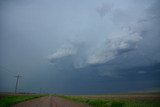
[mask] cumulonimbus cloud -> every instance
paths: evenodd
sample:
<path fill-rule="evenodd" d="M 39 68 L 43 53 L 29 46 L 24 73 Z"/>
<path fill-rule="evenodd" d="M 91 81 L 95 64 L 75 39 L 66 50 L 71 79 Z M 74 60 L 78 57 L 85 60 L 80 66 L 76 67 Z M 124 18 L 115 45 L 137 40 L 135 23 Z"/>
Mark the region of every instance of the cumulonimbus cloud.
<path fill-rule="evenodd" d="M 106 63 L 106 62 L 111 60 L 115 58 L 117 56 L 130 51 L 135 49 L 136 47 L 137 42 L 141 40 L 142 38 L 139 33 L 135 32 L 134 33 L 128 30 L 124 30 L 122 31 L 117 33 L 111 36 L 113 36 L 112 38 L 108 38 L 104 44 L 103 45 L 103 46 L 98 48 L 98 50 L 94 50 L 96 51 L 91 55 L 88 57 L 87 62 L 89 64 L 99 64 Z"/>
<path fill-rule="evenodd" d="M 68 46 L 63 46 L 55 52 L 49 56 L 48 55 L 48 59 L 51 60 L 49 61 L 53 63 L 55 60 L 60 59 L 64 57 L 75 55 L 77 53 L 77 49 L 72 45 L 66 45 Z"/>
<path fill-rule="evenodd" d="M 133 9 L 133 7 L 128 6 L 124 8 L 115 4 L 114 5 L 102 4 L 103 5 L 97 6 L 96 11 L 94 7 L 94 12 L 93 17 L 89 18 L 93 21 L 88 22 L 88 18 L 84 26 L 88 26 L 82 29 L 80 25 L 78 28 L 76 34 L 73 33 L 74 36 L 68 39 L 73 42 L 69 42 L 70 45 L 65 45 L 68 44 L 68 40 L 64 40 L 65 46 L 61 47 L 57 47 L 57 50 L 52 53 L 49 57 L 49 61 L 55 65 L 59 65 L 63 69 L 75 67 L 74 71 L 82 71 L 78 68 L 84 68 L 84 71 L 95 71 L 102 76 L 109 76 L 118 77 L 123 71 L 119 69 L 121 69 L 133 66 L 148 64 L 148 61 L 140 61 L 136 65 L 135 61 L 139 60 L 141 52 L 145 52 L 147 54 L 142 56 L 145 58 L 150 54 L 148 47 L 150 46 L 150 50 L 154 50 L 155 46 L 160 43 L 148 44 L 151 38 L 153 37 L 152 42 L 155 41 L 155 38 L 158 38 L 157 34 L 159 34 L 159 27 L 157 27 L 159 23 L 159 7 L 157 6 L 148 4 L 148 7 L 144 6 L 140 6 L 139 12 L 137 8 Z M 101 18 L 97 17 L 97 13 L 101 17 Z M 124 64 L 128 61 L 130 61 L 128 64 Z M 68 63 L 62 63 L 66 61 Z M 124 72 L 128 72 L 126 69 Z M 150 6 L 153 7 L 154 8 L 150 8 Z M 159 52 L 157 48 L 157 53 Z M 156 57 L 156 59 L 160 57 Z"/>
<path fill-rule="evenodd" d="M 103 17 L 111 10 L 113 6 L 108 4 L 102 4 L 102 5 L 96 8 L 97 13 L 102 17 Z"/>
<path fill-rule="evenodd" d="M 111 35 L 110 38 L 106 38 L 106 41 L 103 43 L 97 48 L 91 47 L 93 48 L 91 52 L 91 50 L 90 47 L 86 47 L 89 49 L 83 49 L 79 46 L 83 44 L 77 45 L 72 44 L 64 46 L 59 49 L 51 55 L 49 57 L 50 62 L 55 63 L 53 62 L 59 59 L 63 59 L 62 58 L 70 56 L 75 56 L 72 59 L 76 68 L 78 68 L 83 67 L 87 65 L 102 64 L 107 62 L 111 60 L 124 53 L 126 53 L 135 49 L 137 45 L 136 45 L 142 38 L 138 32 L 133 32 L 129 30 L 131 29 L 123 30 L 119 31 L 121 32 L 117 32 Z M 80 53 L 80 51 L 84 51 L 88 51 L 86 52 L 82 52 Z M 82 49 L 79 51 L 80 50 L 77 49 Z M 88 54 L 83 54 L 86 53 Z"/>

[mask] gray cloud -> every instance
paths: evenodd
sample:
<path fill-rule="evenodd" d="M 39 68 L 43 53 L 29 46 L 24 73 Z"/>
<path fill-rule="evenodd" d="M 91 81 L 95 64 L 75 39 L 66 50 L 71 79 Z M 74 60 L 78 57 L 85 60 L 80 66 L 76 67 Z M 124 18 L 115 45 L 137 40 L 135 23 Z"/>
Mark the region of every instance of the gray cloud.
<path fill-rule="evenodd" d="M 158 80 L 153 77 L 158 78 L 159 68 L 155 66 L 149 66 L 160 62 L 160 26 L 159 28 L 160 22 L 159 16 L 160 11 L 159 0 L 120 0 L 116 1 L 110 0 L 95 0 L 91 1 L 87 0 L 42 0 L 0 0 L 0 16 L 1 14 L 0 23 L 1 21 L 0 30 L 0 65 L 12 70 L 14 73 L 18 72 L 25 78 L 23 78 L 22 90 L 33 90 L 36 92 L 41 87 L 45 87 L 47 92 L 65 92 L 70 91 L 79 92 L 77 90 L 88 92 L 93 89 L 96 92 L 102 92 L 98 90 L 102 90 L 104 92 L 110 88 L 110 90 L 122 90 L 116 88 L 123 86 L 124 90 L 130 88 L 135 89 L 134 85 L 132 83 L 136 84 L 137 89 L 147 89 L 147 87 L 153 88 L 154 83 L 158 86 Z M 9 83 L 13 80 L 12 76 L 11 79 L 7 73 L 2 71 L 0 74 L 2 81 L 0 81 L 2 86 L 1 90 L 12 90 L 14 86 L 14 83 Z M 156 73 L 152 69 L 146 70 L 150 68 L 156 68 Z M 148 80 L 145 78 L 150 78 L 153 80 Z M 76 85 L 74 88 L 72 84 Z"/>
<path fill-rule="evenodd" d="M 102 4 L 102 5 L 96 8 L 97 13 L 102 17 L 103 17 L 108 13 L 110 12 L 113 7 L 113 5 L 107 4 Z"/>
<path fill-rule="evenodd" d="M 93 64 L 102 64 L 107 62 L 113 59 L 117 56 L 132 50 L 136 48 L 136 43 L 140 41 L 141 38 L 142 40 L 142 38 L 139 33 L 136 32 L 132 33 L 131 31 L 127 30 L 122 30 L 119 32 L 113 33 L 113 36 L 112 34 L 110 39 L 109 37 L 104 44 L 104 46 L 98 48 L 98 50 L 95 50 L 95 53 L 89 56 L 88 60 L 87 60 L 88 62 L 86 63 Z"/>
<path fill-rule="evenodd" d="M 54 62 L 54 60 L 60 59 L 64 57 L 75 55 L 77 53 L 77 49 L 73 46 L 71 45 L 65 46 L 67 45 L 63 46 L 54 53 L 52 55 L 48 56 L 48 59 L 52 62 Z"/>
<path fill-rule="evenodd" d="M 110 18 L 104 19 L 103 18 L 105 24 L 113 28 L 109 28 L 105 27 L 107 31 L 99 32 L 99 30 L 94 30 L 100 34 L 96 35 L 98 34 L 93 35 L 89 32 L 81 34 L 78 35 L 82 36 L 77 40 L 80 42 L 78 45 L 74 41 L 77 41 L 76 36 L 71 37 L 73 42 L 69 44 L 72 46 L 70 47 L 75 47 L 69 50 L 67 49 L 69 48 L 63 49 L 60 48 L 51 55 L 50 56 L 50 61 L 53 63 L 57 63 L 52 60 L 60 60 L 68 56 L 73 56 L 69 59 L 74 63 L 72 63 L 75 68 L 82 68 L 94 65 L 105 64 L 113 60 L 117 61 L 119 56 L 120 57 L 124 55 L 128 55 L 135 52 L 139 50 L 146 47 L 141 47 L 141 43 L 143 43 L 147 38 L 147 36 L 151 36 L 143 33 L 147 31 L 152 23 L 152 18 L 147 19 L 152 13 L 148 12 L 148 9 L 151 9 L 151 5 L 140 7 L 141 10 L 139 10 L 138 13 L 135 13 L 132 14 L 130 13 L 136 10 L 132 10 L 132 6 L 125 8 L 114 5 L 116 6 L 113 9 L 113 5 L 108 5 L 113 3 L 108 3 L 104 4 L 104 2 L 100 7 L 96 8 L 96 12 L 102 17 L 103 17 L 107 14 L 108 14 Z M 98 72 L 103 75 L 108 75 L 112 76 L 118 74 L 115 69 L 112 68 L 112 67 L 108 70 Z M 148 23 L 142 23 L 141 19 L 146 19 L 151 21 Z M 128 5 L 131 5 L 133 3 L 128 2 Z M 93 29 L 99 28 L 95 27 L 93 25 Z M 103 20 L 101 19 L 95 19 L 101 21 Z M 109 20 L 111 23 L 106 22 Z M 143 14 L 140 17 L 139 14 Z M 59 63 L 60 65 L 62 64 L 58 61 Z M 110 31 L 107 30 L 108 29 L 110 29 Z"/>
<path fill-rule="evenodd" d="M 92 46 L 92 50 L 91 47 L 83 46 L 87 48 L 80 48 L 82 44 L 82 43 L 78 45 L 71 44 L 73 45 L 63 47 L 54 52 L 53 54 L 49 56 L 49 60 L 53 63 L 54 63 L 54 60 L 60 59 L 67 56 L 74 56 L 74 58 L 72 59 L 76 68 L 83 67 L 84 67 L 87 65 L 98 64 L 102 64 L 107 62 L 124 53 L 126 53 L 135 49 L 137 45 L 136 45 L 142 38 L 138 32 L 133 32 L 129 29 L 122 29 L 121 31 L 114 33 L 109 37 L 101 44 L 97 48 L 93 47 Z"/>

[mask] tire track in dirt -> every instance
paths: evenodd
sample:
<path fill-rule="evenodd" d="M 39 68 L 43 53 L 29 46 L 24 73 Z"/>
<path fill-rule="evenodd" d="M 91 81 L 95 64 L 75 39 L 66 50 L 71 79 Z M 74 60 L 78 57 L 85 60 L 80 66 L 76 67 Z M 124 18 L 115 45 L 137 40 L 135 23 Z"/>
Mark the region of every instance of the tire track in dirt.
<path fill-rule="evenodd" d="M 13 106 L 14 107 L 90 107 L 88 106 L 80 103 L 76 103 L 76 102 L 65 99 L 59 97 L 51 96 L 46 96 L 44 97 L 43 97 L 31 100 L 24 102 L 18 104 Z"/>
<path fill-rule="evenodd" d="M 51 97 L 50 102 L 51 106 L 49 107 L 57 107 L 57 104 L 53 98 L 54 97 Z"/>
<path fill-rule="evenodd" d="M 17 104 L 12 107 L 42 107 L 39 105 L 43 105 L 44 101 L 45 103 L 48 98 L 48 96 L 44 97 L 43 97 L 31 100 Z"/>

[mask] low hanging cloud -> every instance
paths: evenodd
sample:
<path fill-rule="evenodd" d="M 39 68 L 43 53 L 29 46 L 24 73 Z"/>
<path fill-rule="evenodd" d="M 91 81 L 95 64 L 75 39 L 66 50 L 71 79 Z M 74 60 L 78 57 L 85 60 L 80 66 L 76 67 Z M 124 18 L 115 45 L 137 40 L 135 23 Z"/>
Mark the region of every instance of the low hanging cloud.
<path fill-rule="evenodd" d="M 117 56 L 127 52 L 131 51 L 135 49 L 137 45 L 136 45 L 142 38 L 139 33 L 135 32 L 136 33 L 133 33 L 128 30 L 128 31 L 126 30 L 119 32 L 114 36 L 115 35 L 111 35 L 113 36 L 112 38 L 108 38 L 105 43 L 104 43 L 102 47 L 99 47 L 99 49 L 94 51 L 96 52 L 94 53 L 88 57 L 87 62 L 89 64 L 102 64 L 113 59 Z"/>
<path fill-rule="evenodd" d="M 96 8 L 97 13 L 102 17 L 104 17 L 110 10 L 111 12 L 111 10 L 113 6 L 108 4 L 102 4 L 102 5 Z"/>
<path fill-rule="evenodd" d="M 124 58 L 125 55 L 128 56 L 133 54 L 133 57 L 139 57 L 137 56 L 139 55 L 135 54 L 138 50 L 139 51 L 143 49 L 146 50 L 148 49 L 141 44 L 146 43 L 147 45 L 146 38 L 150 36 L 148 32 L 152 33 L 151 31 L 147 31 L 152 23 L 152 18 L 147 18 L 152 14 L 147 12 L 147 8 L 144 8 L 144 10 L 140 10 L 139 12 L 135 14 L 131 14 L 131 12 L 136 11 L 131 9 L 133 8 L 128 7 L 125 9 L 121 7 L 117 7 L 110 5 L 102 4 L 100 7 L 96 8 L 95 14 L 96 12 L 102 17 L 103 17 L 107 15 L 110 17 L 106 18 L 98 18 L 98 21 L 93 18 L 93 21 L 89 29 L 85 28 L 85 31 L 77 30 L 80 31 L 74 36 L 78 35 L 82 38 L 72 38 L 72 42 L 69 42 L 69 44 L 61 47 L 52 53 L 49 57 L 49 61 L 52 63 L 56 63 L 63 67 L 64 66 L 63 61 L 70 61 L 72 66 L 68 66 L 76 68 L 73 70 L 80 68 L 93 68 L 99 66 L 99 70 L 95 70 L 100 73 L 99 74 L 111 76 L 119 75 L 118 70 L 115 68 L 122 67 L 122 68 L 127 66 L 124 65 L 120 66 L 122 65 L 112 66 L 107 64 L 110 63 L 114 63 L 118 62 L 119 58 Z M 143 23 L 142 19 L 147 20 L 148 23 Z M 87 19 L 86 25 L 90 25 L 89 24 Z M 130 58 L 125 57 L 124 61 Z M 104 65 L 104 70 L 100 67 Z M 73 42 L 75 41 L 79 41 L 79 43 Z M 138 16 L 140 15 L 138 14 L 142 14 L 142 16 Z M 141 63 L 146 63 L 144 62 L 138 62 Z M 63 44 L 68 44 L 68 42 L 66 43 Z M 131 60 L 133 59 L 130 56 Z M 157 15 L 156 20 L 158 17 Z M 84 33 L 78 33 L 80 32 Z M 146 32 L 147 34 L 144 33 Z"/>
<path fill-rule="evenodd" d="M 69 46 L 63 46 L 51 55 L 47 58 L 51 61 L 49 62 L 52 62 L 52 64 L 55 60 L 63 58 L 69 56 L 75 55 L 77 53 L 77 49 L 73 46 L 71 45 L 67 45 Z"/>
<path fill-rule="evenodd" d="M 50 62 L 54 63 L 56 60 L 61 59 L 65 57 L 72 56 L 74 56 L 75 57 L 71 59 L 74 63 L 75 68 L 82 68 L 86 66 L 86 65 L 90 65 L 101 64 L 105 63 L 111 60 L 124 53 L 126 53 L 135 49 L 136 49 L 137 45 L 137 44 L 142 38 L 138 32 L 134 32 L 130 31 L 130 29 L 125 30 L 121 30 L 121 31 L 111 35 L 109 39 L 109 36 L 104 43 L 100 44 L 101 45 L 96 48 L 94 47 L 86 47 L 87 49 L 80 48 L 82 44 L 77 45 L 71 44 L 67 46 L 62 47 L 55 52 L 51 55 L 49 57 Z"/>

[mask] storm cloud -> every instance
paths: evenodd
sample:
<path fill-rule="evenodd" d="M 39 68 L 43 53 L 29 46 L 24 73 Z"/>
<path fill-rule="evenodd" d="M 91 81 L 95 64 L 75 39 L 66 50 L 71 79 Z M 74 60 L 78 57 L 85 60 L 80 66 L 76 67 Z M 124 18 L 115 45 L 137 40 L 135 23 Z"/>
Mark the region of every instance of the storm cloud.
<path fill-rule="evenodd" d="M 127 5 L 131 5 L 131 7 L 127 7 L 127 8 L 116 6 L 118 4 L 110 3 L 102 4 L 101 7 L 97 7 L 95 11 L 95 13 L 100 14 L 100 16 L 104 17 L 103 19 L 97 17 L 95 20 L 93 17 L 92 21 L 98 21 L 98 23 L 104 22 L 106 24 L 106 28 L 102 31 L 98 31 L 102 29 L 97 29 L 97 26 L 91 26 L 91 28 L 86 28 L 87 32 L 80 35 L 80 37 L 74 35 L 69 41 L 73 41 L 71 43 L 66 40 L 66 45 L 65 49 L 61 49 L 61 48 L 58 49 L 50 55 L 49 59 L 51 63 L 55 63 L 57 61 L 56 60 L 64 58 L 68 56 L 72 56 L 74 57 L 70 57 L 73 65 L 76 65 L 75 68 L 81 68 L 86 67 L 91 65 L 104 64 L 110 62 L 108 61 L 116 60 L 116 58 L 120 56 L 126 55 L 126 56 L 136 52 L 137 51 L 142 48 L 145 50 L 148 48 L 140 45 L 145 41 L 147 41 L 143 44 L 148 44 L 148 38 L 153 37 L 152 33 L 158 32 L 159 28 L 154 32 L 149 30 L 153 24 L 158 27 L 158 25 L 152 22 L 160 19 L 153 19 L 149 17 L 155 16 L 153 17 L 158 17 L 157 13 L 155 14 L 151 11 L 153 7 L 154 2 L 145 5 L 138 8 L 137 9 L 137 13 L 135 8 L 133 11 L 133 7 L 131 4 L 137 2 L 131 1 L 132 2 L 127 2 Z M 61 57 L 57 58 L 54 57 L 58 52 Z M 98 33 L 92 34 L 93 28 L 95 31 L 93 32 L 100 32 Z M 90 25 L 90 23 L 86 21 L 86 26 Z M 79 44 L 80 45 L 75 45 L 78 40 Z M 69 50 L 68 49 L 71 47 L 75 47 Z M 107 74 L 109 73 L 105 73 L 99 72 L 103 74 Z M 137 54 L 132 54 L 136 57 Z M 67 47 L 67 44 L 71 45 Z M 126 18 L 128 20 L 123 20 Z M 145 22 L 141 20 L 146 20 Z M 76 61 L 78 60 L 76 59 L 82 59 L 80 60 Z M 103 15 L 106 14 L 106 17 Z M 107 71 L 102 71 L 105 72 L 109 72 Z M 67 52 L 63 50 L 67 50 Z M 113 29 L 114 27 L 114 30 L 110 30 Z M 79 67 L 76 66 L 79 65 Z M 79 48 L 82 47 L 84 48 Z M 139 53 L 142 54 L 144 53 Z"/>
<path fill-rule="evenodd" d="M 42 87 L 45 87 L 46 92 L 53 93 L 101 93 L 110 92 L 131 91 L 149 89 L 155 89 L 160 88 L 159 80 L 158 75 L 159 77 L 160 49 L 160 13 L 160 4 L 159 0 L 143 0 L 139 1 L 135 0 L 121 0 L 117 1 L 107 0 L 95 0 L 91 1 L 83 0 L 76 1 L 72 0 L 67 1 L 63 0 L 13 0 L 0 0 L 0 16 L 1 14 L 0 23 L 1 21 L 0 30 L 0 65 L 9 70 L 16 75 L 18 73 L 22 75 L 22 83 L 19 90 L 23 91 L 36 92 Z M 14 86 L 13 79 L 15 79 L 0 66 L 0 75 L 1 79 L 0 84 L 1 86 L 0 91 L 12 91 Z"/>

